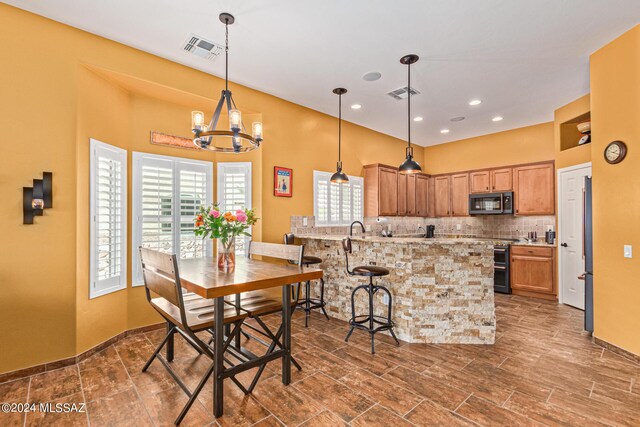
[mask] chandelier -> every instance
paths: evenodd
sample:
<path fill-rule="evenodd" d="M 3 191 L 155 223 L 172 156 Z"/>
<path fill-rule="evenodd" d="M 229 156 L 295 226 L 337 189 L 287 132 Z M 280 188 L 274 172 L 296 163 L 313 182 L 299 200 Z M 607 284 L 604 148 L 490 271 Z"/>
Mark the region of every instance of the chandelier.
<path fill-rule="evenodd" d="M 220 21 L 225 24 L 225 86 L 209 124 L 205 125 L 205 117 L 203 111 L 192 111 L 192 130 L 194 137 L 193 142 L 199 148 L 217 152 L 234 153 L 242 153 L 251 151 L 259 147 L 263 137 L 262 122 L 253 122 L 251 134 L 247 133 L 243 123 L 241 111 L 237 107 L 233 99 L 232 94 L 228 87 L 228 53 L 229 49 L 228 32 L 228 26 L 234 23 L 235 19 L 230 13 L 221 13 L 219 17 Z M 229 129 L 217 129 L 218 124 L 223 107 L 226 107 L 229 123 Z"/>

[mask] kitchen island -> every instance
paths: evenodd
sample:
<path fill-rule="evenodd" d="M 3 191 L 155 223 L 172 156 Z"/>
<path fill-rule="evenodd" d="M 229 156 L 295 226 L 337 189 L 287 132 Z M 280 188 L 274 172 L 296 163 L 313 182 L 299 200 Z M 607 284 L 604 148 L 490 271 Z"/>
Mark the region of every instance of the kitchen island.
<path fill-rule="evenodd" d="M 480 239 L 452 238 L 386 237 L 366 236 L 352 238 L 353 252 L 349 257 L 350 268 L 360 265 L 376 265 L 388 268 L 391 275 L 375 278 L 376 283 L 388 287 L 393 299 L 393 319 L 397 338 L 414 343 L 494 344 L 496 325 L 493 285 L 494 267 L 494 242 Z M 331 316 L 345 320 L 351 318 L 351 292 L 356 286 L 368 282 L 367 278 L 348 275 L 345 268 L 345 256 L 341 244 L 343 236 L 327 235 L 297 235 L 305 246 L 305 254 L 321 257 L 324 261 L 320 266 L 324 271 L 326 308 Z M 356 310 L 360 313 L 366 313 L 367 301 L 363 292 L 356 298 Z M 384 315 L 386 308 L 381 295 L 376 295 L 376 314 Z"/>

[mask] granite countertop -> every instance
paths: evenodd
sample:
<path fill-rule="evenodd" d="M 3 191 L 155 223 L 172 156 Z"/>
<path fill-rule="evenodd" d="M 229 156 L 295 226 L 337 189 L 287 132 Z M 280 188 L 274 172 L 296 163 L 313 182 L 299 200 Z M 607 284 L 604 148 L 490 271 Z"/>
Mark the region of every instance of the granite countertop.
<path fill-rule="evenodd" d="M 432 238 L 428 238 L 416 236 L 398 236 L 392 237 L 355 235 L 350 237 L 353 241 L 357 241 L 377 243 L 389 243 L 400 244 L 407 243 L 430 244 L 497 244 L 509 244 L 508 240 L 503 240 L 476 238 L 444 238 L 440 237 Z M 302 239 L 337 241 L 341 241 L 346 236 L 338 235 L 296 235 L 297 238 Z"/>
<path fill-rule="evenodd" d="M 541 242 L 535 242 L 519 241 L 515 241 L 517 242 L 512 242 L 511 245 L 516 246 L 527 246 L 544 247 L 548 247 L 555 248 L 557 244 L 549 244 L 543 241 Z"/>

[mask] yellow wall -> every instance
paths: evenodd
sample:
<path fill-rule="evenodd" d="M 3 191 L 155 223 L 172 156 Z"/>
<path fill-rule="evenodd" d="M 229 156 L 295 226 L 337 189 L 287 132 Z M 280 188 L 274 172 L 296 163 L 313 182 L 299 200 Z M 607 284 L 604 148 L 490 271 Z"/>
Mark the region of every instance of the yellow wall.
<path fill-rule="evenodd" d="M 594 251 L 594 292 L 595 336 L 640 356 L 640 264 L 638 260 L 640 247 L 640 127 L 640 25 L 636 27 L 591 55 L 591 94 L 593 185 Z M 626 159 L 620 164 L 610 165 L 603 160 L 604 148 L 613 140 L 621 140 L 627 143 L 628 151 Z M 623 248 L 625 244 L 634 245 L 636 254 L 632 259 L 623 259 Z"/>
<path fill-rule="evenodd" d="M 478 169 L 550 160 L 554 159 L 554 137 L 553 122 L 540 124 L 516 129 L 452 142 L 424 148 L 423 167 L 428 174 L 436 174 Z"/>
<path fill-rule="evenodd" d="M 180 135 L 190 135 L 190 110 L 196 108 L 210 112 L 223 85 L 220 79 L 0 3 L 0 57 L 12 59 L 3 62 L 0 80 L 0 198 L 0 234 L 3 238 L 0 274 L 2 289 L 0 293 L 0 373 L 72 356 L 92 347 L 124 330 L 157 322 L 159 318 L 148 308 L 142 288 L 131 288 L 92 300 L 88 300 L 89 212 L 88 184 L 89 136 L 127 149 L 131 166 L 131 152 L 138 151 L 216 161 L 251 161 L 253 166 L 253 203 L 264 226 L 255 230 L 257 239 L 280 242 L 282 234 L 288 231 L 290 215 L 312 215 L 312 173 L 314 169 L 330 171 L 334 168 L 337 154 L 337 119 L 272 96 L 233 84 L 234 98 L 243 111 L 262 115 L 266 139 L 260 149 L 248 155 L 214 157 L 212 153 L 153 146 L 148 143 L 150 130 Z M 405 142 L 346 122 L 343 127 L 343 160 L 346 173 L 360 175 L 364 164 L 379 162 L 398 164 L 403 160 Z M 53 171 L 54 207 L 36 220 L 34 225 L 22 225 L 22 186 L 29 186 L 44 171 Z M 294 171 L 294 198 L 273 197 L 273 166 L 293 167 Z M 45 131 L 34 137 L 27 132 L 34 127 Z M 422 159 L 422 149 L 416 146 L 416 158 Z"/>
<path fill-rule="evenodd" d="M 562 151 L 561 148 L 562 124 L 582 115 L 589 113 L 590 109 L 590 96 L 586 95 L 554 111 L 554 131 L 556 168 L 562 168 L 588 162 L 591 160 L 591 145 L 587 144 Z M 579 139 L 580 136 L 576 128 L 571 137 Z"/>

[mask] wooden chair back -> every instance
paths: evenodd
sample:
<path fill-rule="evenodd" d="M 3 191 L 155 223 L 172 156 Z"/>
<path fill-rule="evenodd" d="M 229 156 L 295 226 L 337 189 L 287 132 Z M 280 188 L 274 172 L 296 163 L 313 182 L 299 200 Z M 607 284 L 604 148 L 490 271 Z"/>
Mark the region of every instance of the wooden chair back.
<path fill-rule="evenodd" d="M 178 307 L 183 311 L 183 306 L 182 291 L 179 278 L 177 263 L 175 255 L 168 254 L 145 248 L 140 247 L 139 250 L 142 268 L 144 284 L 147 290 L 147 296 L 150 300 L 149 290 L 154 293 L 167 300 Z"/>
<path fill-rule="evenodd" d="M 293 245 L 258 242 L 251 241 L 249 245 L 249 257 L 256 256 L 263 256 L 290 261 L 299 264 L 297 265 L 302 265 L 302 259 L 304 250 L 304 246 L 300 245 Z"/>

